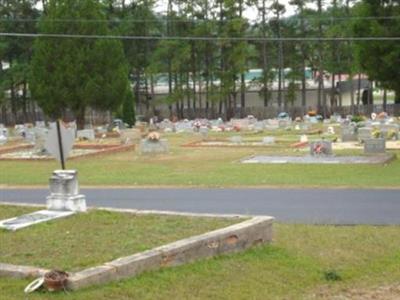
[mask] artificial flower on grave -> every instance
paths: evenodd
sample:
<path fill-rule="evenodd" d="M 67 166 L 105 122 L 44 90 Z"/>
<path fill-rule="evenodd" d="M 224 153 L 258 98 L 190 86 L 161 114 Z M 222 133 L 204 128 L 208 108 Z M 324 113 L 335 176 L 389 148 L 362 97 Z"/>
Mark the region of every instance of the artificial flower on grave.
<path fill-rule="evenodd" d="M 155 142 L 160 140 L 160 134 L 158 132 L 154 131 L 152 132 L 150 132 L 147 137 L 147 138 L 149 141 L 153 141 Z"/>

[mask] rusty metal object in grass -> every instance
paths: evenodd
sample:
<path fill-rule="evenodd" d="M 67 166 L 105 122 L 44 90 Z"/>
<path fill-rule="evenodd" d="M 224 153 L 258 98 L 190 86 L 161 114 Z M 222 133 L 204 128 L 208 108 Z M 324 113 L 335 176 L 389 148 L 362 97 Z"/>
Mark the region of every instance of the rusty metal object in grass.
<path fill-rule="evenodd" d="M 47 272 L 44 276 L 44 284 L 45 288 L 49 291 L 58 291 L 65 290 L 67 281 L 69 275 L 66 272 L 58 270 L 53 270 L 49 272 Z"/>

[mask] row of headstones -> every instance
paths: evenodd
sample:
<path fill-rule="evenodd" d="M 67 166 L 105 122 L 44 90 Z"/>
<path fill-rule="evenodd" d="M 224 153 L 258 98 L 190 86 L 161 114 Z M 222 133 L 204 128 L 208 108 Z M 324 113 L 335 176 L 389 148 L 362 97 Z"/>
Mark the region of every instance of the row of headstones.
<path fill-rule="evenodd" d="M 258 120 L 252 116 L 248 116 L 247 118 L 239 119 L 233 119 L 229 122 L 225 122 L 221 119 L 213 120 L 201 119 L 192 121 L 190 120 L 185 120 L 174 123 L 167 119 L 164 120 L 157 124 L 159 129 L 163 130 L 165 132 L 189 133 L 198 132 L 203 128 L 207 128 L 213 131 L 232 131 L 236 130 L 253 131 L 273 130 L 290 128 L 294 122 L 289 118 Z M 307 122 L 298 123 L 299 130 L 308 130 L 313 122 Z"/>
<path fill-rule="evenodd" d="M 358 141 L 359 140 L 363 141 L 374 137 L 373 134 L 376 129 L 379 134 L 379 138 L 387 139 L 387 140 L 391 139 L 396 140 L 400 139 L 400 126 L 396 124 L 384 124 L 376 127 L 364 127 L 358 128 L 355 126 L 342 126 L 341 131 L 341 138 L 342 142 Z"/>
<path fill-rule="evenodd" d="M 364 153 L 367 154 L 381 153 L 385 153 L 386 149 L 386 143 L 385 139 L 381 138 L 371 139 L 373 138 L 369 138 L 364 140 Z M 310 155 L 333 155 L 332 146 L 332 141 L 316 141 L 314 142 L 310 142 Z M 269 145 L 275 143 L 275 137 L 264 137 L 261 142 L 264 145 Z M 232 143 L 237 144 L 242 144 L 243 140 L 241 136 L 233 136 L 228 140 Z"/>
<path fill-rule="evenodd" d="M 364 154 L 376 154 L 385 153 L 386 151 L 386 140 L 382 138 L 378 138 L 374 139 L 368 138 L 370 139 L 365 139 L 364 144 Z M 310 143 L 310 153 L 312 156 L 325 155 L 333 155 L 332 146 L 332 142 L 330 141 L 316 141 Z"/>
<path fill-rule="evenodd" d="M 19 124 L 15 126 L 14 131 L 14 136 L 21 137 L 27 142 L 34 145 L 38 144 L 42 144 L 46 138 L 48 134 L 48 129 L 46 126 L 45 122 L 39 121 L 35 123 L 35 127 Z M 96 137 L 96 132 L 107 132 L 105 129 L 102 131 L 102 127 L 94 129 L 89 128 L 81 130 L 77 130 L 76 123 L 72 122 L 67 124 L 68 128 L 74 131 L 74 136 L 79 139 L 83 139 L 93 141 Z M 138 138 L 138 131 L 134 129 L 123 129 L 119 131 L 124 142 L 128 142 Z M 0 124 L 0 143 L 4 144 L 9 140 L 10 134 L 9 130 L 4 125 Z"/>

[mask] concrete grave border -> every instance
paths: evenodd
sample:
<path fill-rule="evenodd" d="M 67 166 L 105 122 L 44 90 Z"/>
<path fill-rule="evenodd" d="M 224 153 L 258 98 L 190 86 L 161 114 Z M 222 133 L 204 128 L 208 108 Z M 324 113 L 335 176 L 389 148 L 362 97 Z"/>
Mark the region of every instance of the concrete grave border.
<path fill-rule="evenodd" d="M 272 230 L 274 218 L 269 216 L 228 215 L 188 213 L 184 212 L 125 209 L 116 209 L 104 207 L 93 208 L 94 209 L 143 215 L 155 214 L 194 217 L 211 217 L 244 219 L 242 222 L 219 229 L 173 242 L 142 252 L 120 258 L 70 274 L 67 283 L 68 290 L 78 290 L 92 285 L 105 284 L 109 282 L 131 277 L 138 275 L 144 272 L 172 266 L 176 266 L 195 261 L 202 258 L 210 257 L 222 254 L 242 251 L 253 246 L 272 242 Z M 40 277 L 50 270 L 31 266 L 23 266 L 0 263 L 0 276 L 19 278 Z M 43 207 L 40 205 L 36 205 L 19 203 L 20 206 Z M 0 205 L 17 205 L 14 203 L 0 202 Z"/>
<path fill-rule="evenodd" d="M 181 145 L 181 147 L 190 148 L 271 148 L 275 147 L 281 143 L 283 142 L 279 140 L 275 140 L 275 143 L 271 144 L 264 144 L 261 142 L 244 142 L 236 144 L 224 139 L 211 139 L 207 140 L 202 140 L 191 142 Z M 209 143 L 207 142 L 216 143 L 225 143 L 223 144 L 219 144 L 215 145 L 211 144 L 207 145 L 208 144 L 201 144 L 204 143 Z M 256 143 L 258 144 L 253 144 Z"/>
<path fill-rule="evenodd" d="M 338 165 L 342 164 L 363 165 L 385 165 L 390 163 L 396 159 L 396 154 L 386 153 L 384 154 L 375 154 L 347 156 L 293 156 L 287 155 L 283 156 L 273 155 L 252 155 L 241 159 L 235 162 L 243 164 L 255 164 L 264 165 L 271 164 L 269 165 L 284 164 L 292 164 L 315 165 Z M 257 161 L 257 158 L 261 159 L 266 158 L 271 159 L 271 161 Z M 349 161 L 353 158 L 356 161 Z"/>
<path fill-rule="evenodd" d="M 97 151 L 95 152 L 73 156 L 69 157 L 68 160 L 72 160 L 77 159 L 91 157 L 108 154 L 123 152 L 135 149 L 135 144 L 128 145 L 112 144 L 100 144 L 98 145 L 74 145 L 73 149 L 92 149 Z M 43 161 L 54 160 L 54 158 L 49 156 L 50 157 L 36 158 L 6 158 L 0 156 L 0 161 Z M 11 147 L 7 149 L 0 149 L 0 155 L 2 154 L 14 152 L 21 150 L 31 149 L 34 146 L 30 145 L 21 145 L 19 146 Z"/>

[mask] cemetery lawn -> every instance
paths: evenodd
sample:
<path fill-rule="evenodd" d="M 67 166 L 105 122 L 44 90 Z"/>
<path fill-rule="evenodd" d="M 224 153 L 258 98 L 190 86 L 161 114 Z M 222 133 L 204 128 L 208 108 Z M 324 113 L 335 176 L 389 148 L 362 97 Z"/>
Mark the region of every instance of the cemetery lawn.
<path fill-rule="evenodd" d="M 241 159 L 255 155 L 306 155 L 308 150 L 301 150 L 290 148 L 291 144 L 298 140 L 298 134 L 284 132 L 278 132 L 273 134 L 278 140 L 277 144 L 269 147 L 181 147 L 191 142 L 200 141 L 200 137 L 188 134 L 167 134 L 161 135 L 169 140 L 170 148 L 170 154 L 153 156 L 141 156 L 138 151 L 132 151 L 78 159 L 67 161 L 67 168 L 78 169 L 80 184 L 86 186 L 134 186 L 138 187 L 149 186 L 157 187 L 161 186 L 182 187 L 269 187 L 273 186 L 282 187 L 310 187 L 333 188 L 337 187 L 366 188 L 400 188 L 400 150 L 389 150 L 388 152 L 397 155 L 397 159 L 386 165 L 302 165 L 286 164 L 282 165 L 240 164 Z M 47 186 L 49 177 L 53 170 L 61 167 L 56 161 L 0 161 L 0 186 Z M 244 140 L 255 141 L 273 133 L 264 133 L 258 134 L 242 134 Z M 335 150 L 335 155 L 362 155 L 362 149 L 353 150 Z M 225 139 L 238 133 L 212 133 L 209 139 Z M 309 139 L 317 139 L 319 135 L 312 135 Z"/>
<path fill-rule="evenodd" d="M 67 294 L 63 293 L 55 295 L 40 291 L 28 296 L 29 300 L 42 299 L 106 300 L 111 299 L 127 300 L 132 299 L 287 299 L 333 299 L 336 295 L 347 296 L 339 299 L 400 299 L 400 226 L 327 226 L 274 224 L 274 242 L 270 245 L 259 246 L 241 253 L 220 256 L 177 267 L 148 272 L 136 277 L 105 285 L 92 287 Z M 23 280 L 0 278 L 0 294 L 6 299 L 24 299 L 23 290 L 30 280 Z M 360 295 L 360 291 L 374 294 L 380 287 L 389 287 L 380 297 L 349 297 L 349 295 Z"/>
<path fill-rule="evenodd" d="M 243 219 L 206 218 L 171 216 L 149 215 L 138 215 L 95 210 L 91 210 L 87 213 L 79 214 L 57 220 L 39 224 L 13 232 L 0 229 L 0 263 L 8 263 L 20 265 L 29 265 L 51 269 L 60 269 L 68 271 L 76 271 L 110 261 L 114 259 L 147 250 L 174 241 L 228 226 L 243 220 Z M 40 209 L 0 205 L 0 220 L 9 218 Z"/>

